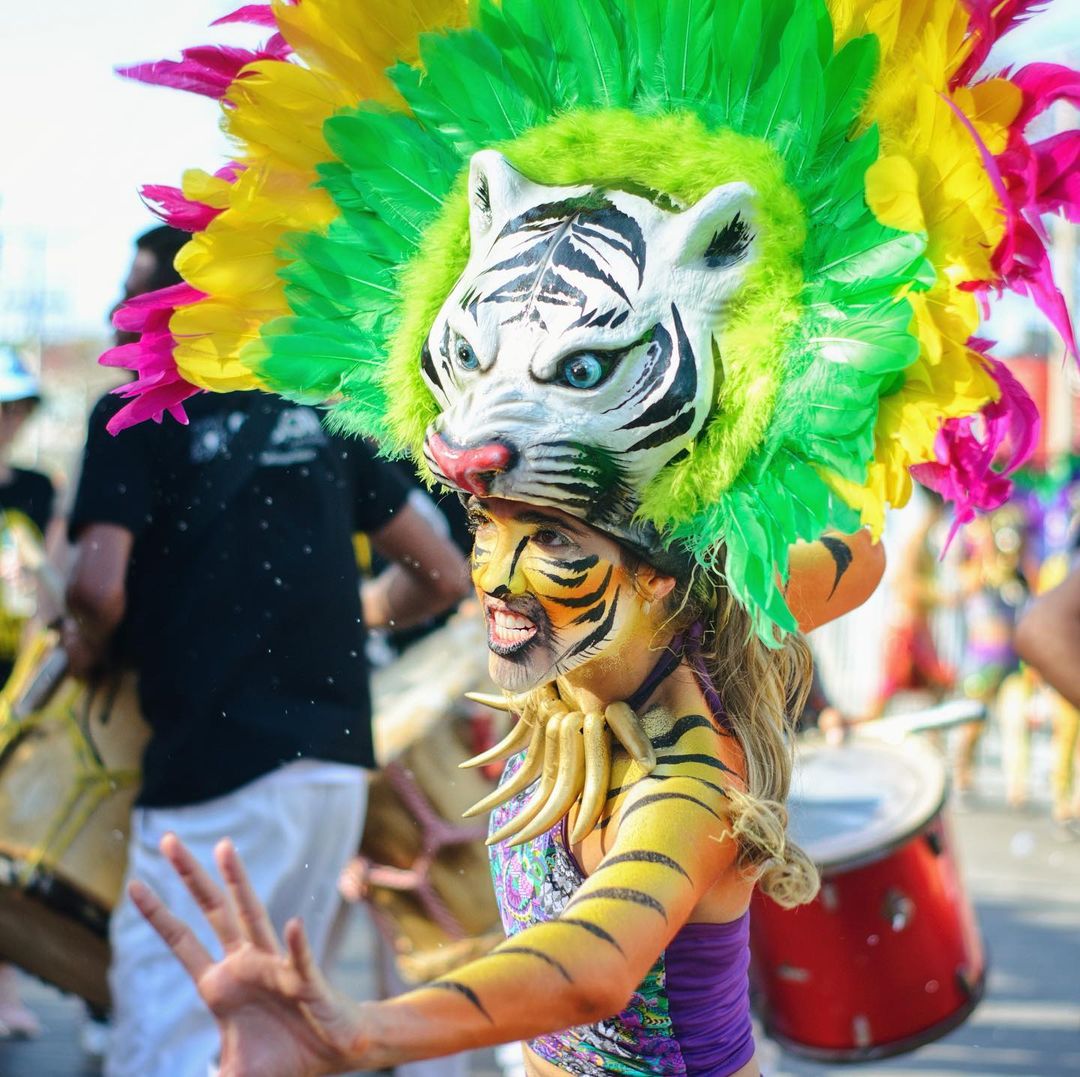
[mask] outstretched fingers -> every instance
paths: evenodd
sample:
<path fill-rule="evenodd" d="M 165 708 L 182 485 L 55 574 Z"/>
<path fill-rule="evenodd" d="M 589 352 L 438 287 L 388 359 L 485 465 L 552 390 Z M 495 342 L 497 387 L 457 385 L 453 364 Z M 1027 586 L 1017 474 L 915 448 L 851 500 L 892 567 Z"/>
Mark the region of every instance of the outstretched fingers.
<path fill-rule="evenodd" d="M 266 909 L 253 890 L 239 854 L 230 840 L 224 839 L 215 848 L 215 858 L 244 931 L 248 940 L 259 949 L 276 954 L 281 953 L 281 946 Z"/>
<path fill-rule="evenodd" d="M 292 918 L 285 925 L 284 934 L 289 956 L 305 988 L 317 988 L 321 986 L 321 974 L 315 961 L 302 921 L 298 918 Z"/>
<path fill-rule="evenodd" d="M 193 981 L 198 982 L 202 976 L 214 963 L 210 955 L 187 925 L 169 911 L 153 891 L 139 881 L 129 883 L 128 892 L 135 906 L 155 930 L 181 963 Z"/>
<path fill-rule="evenodd" d="M 161 851 L 177 873 L 200 908 L 226 952 L 234 950 L 245 942 L 235 911 L 230 901 L 175 834 L 169 833 L 162 838 L 160 845 Z"/>

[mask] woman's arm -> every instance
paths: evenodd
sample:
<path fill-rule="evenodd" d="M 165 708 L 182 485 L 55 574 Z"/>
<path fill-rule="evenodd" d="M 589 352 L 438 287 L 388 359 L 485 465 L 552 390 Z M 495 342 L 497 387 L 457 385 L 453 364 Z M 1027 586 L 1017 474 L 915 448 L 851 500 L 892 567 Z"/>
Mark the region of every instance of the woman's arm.
<path fill-rule="evenodd" d="M 425 516 L 407 502 L 383 527 L 371 534 L 372 545 L 391 564 L 376 579 L 364 584 L 361 591 L 364 619 L 368 627 L 408 628 L 455 605 L 471 593 L 466 560 L 448 536 L 436 531 Z"/>
<path fill-rule="evenodd" d="M 1015 636 L 1015 646 L 1021 657 L 1042 674 L 1046 681 L 1075 706 L 1080 707 L 1080 568 L 1074 568 L 1068 577 L 1057 587 L 1037 599 L 1019 621 Z"/>
<path fill-rule="evenodd" d="M 223 943 L 225 958 L 215 964 L 186 929 L 144 887 L 134 884 L 132 898 L 184 964 L 222 1027 L 222 1077 L 258 1072 L 263 1077 L 341 1072 L 353 1068 L 378 1068 L 534 1036 L 606 1017 L 621 1010 L 661 952 L 725 870 L 734 878 L 735 843 L 725 836 L 724 795 L 713 771 L 704 780 L 660 766 L 654 780 L 637 782 L 621 806 L 617 836 L 595 871 L 556 920 L 524 930 L 483 958 L 428 986 L 383 1003 L 354 1004 L 334 993 L 313 967 L 298 923 L 286 928 L 287 952 L 281 952 L 261 906 L 244 881 L 235 851 L 224 845 L 218 860 L 232 898 L 224 896 L 173 838 L 165 839 L 163 850 L 187 883 Z"/>
<path fill-rule="evenodd" d="M 863 529 L 852 534 L 829 534 L 812 543 L 800 543 L 790 548 L 790 571 L 785 596 L 789 608 L 799 623 L 800 631 L 807 632 L 831 621 L 857 607 L 867 600 L 876 588 L 885 571 L 885 554 L 883 545 L 874 541 L 868 530 Z"/>

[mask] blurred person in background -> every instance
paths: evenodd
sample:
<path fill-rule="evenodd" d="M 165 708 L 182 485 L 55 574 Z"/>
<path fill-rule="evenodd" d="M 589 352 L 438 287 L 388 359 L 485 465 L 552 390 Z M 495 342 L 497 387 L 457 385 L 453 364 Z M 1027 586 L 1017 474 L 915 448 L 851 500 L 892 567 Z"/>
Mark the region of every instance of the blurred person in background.
<path fill-rule="evenodd" d="M 373 765 L 365 626 L 416 623 L 461 599 L 468 585 L 461 556 L 408 502 L 408 488 L 364 446 L 328 435 L 316 409 L 250 393 L 199 396 L 188 403 L 189 425 L 129 429 L 114 439 L 105 428 L 124 402 L 108 395 L 94 407 L 69 531 L 76 548 L 63 633 L 72 673 L 87 678 L 106 665 L 126 665 L 137 672 L 141 709 L 151 728 L 129 846 L 128 875 L 150 880 L 181 904 L 185 894 L 157 849 L 165 832 L 176 832 L 210 865 L 214 843 L 230 833 L 244 851 L 255 888 L 278 926 L 300 907 L 321 955 L 337 907 L 336 876 L 357 847 L 363 816 L 366 769 Z M 220 1049 L 217 1028 L 177 963 L 125 896 L 110 920 L 114 1024 L 105 1066 L 111 1077 L 203 1077 Z M 361 592 L 352 539 L 362 530 L 390 566 Z M 146 255 L 148 237 L 167 238 L 159 228 L 141 238 L 126 292 L 165 281 Z"/>
<path fill-rule="evenodd" d="M 1067 570 L 1065 558 L 1048 558 L 1039 577 L 1040 594 L 1020 618 L 1015 635 L 1016 650 L 1063 699 L 1053 708 L 1054 758 L 1052 777 L 1053 817 L 1056 823 L 1080 836 L 1080 783 L 1077 779 L 1080 768 L 1080 616 L 1080 565 L 1074 560 L 1071 570 Z"/>
<path fill-rule="evenodd" d="M 39 584 L 43 570 L 46 535 L 53 513 L 55 490 L 51 479 L 42 472 L 13 466 L 9 460 L 18 435 L 40 403 L 40 386 L 26 368 L 14 346 L 0 343 L 0 686 L 9 680 L 27 625 L 41 610 L 43 598 Z M 20 999 L 16 969 L 0 964 L 0 1037 L 32 1037 L 40 1034 L 40 1023 Z"/>
<path fill-rule="evenodd" d="M 932 616 L 948 598 L 939 585 L 937 535 L 945 515 L 945 502 L 939 497 L 927 491 L 931 506 L 923 520 L 901 549 L 897 560 L 893 586 L 894 600 L 890 610 L 884 645 L 882 681 L 876 702 L 871 706 L 869 717 L 879 717 L 896 697 L 909 694 L 922 697 L 921 703 L 939 700 L 955 685 L 955 669 L 940 655 L 932 629 Z"/>
<path fill-rule="evenodd" d="M 965 596 L 966 640 L 958 681 L 964 695 L 985 705 L 988 709 L 995 708 L 1004 679 L 1017 670 L 1019 662 L 1012 640 L 1016 620 L 1030 593 L 1026 572 L 1025 519 L 1019 505 L 1009 503 L 987 517 L 978 517 L 967 525 L 963 537 L 966 555 L 961 568 Z M 1010 707 L 997 709 L 1002 731 L 1003 760 L 1008 783 L 1015 797 L 1026 766 L 1027 717 L 1023 709 L 1018 710 L 1010 693 Z M 973 791 L 976 753 L 986 723 L 972 721 L 959 727 L 953 763 L 955 786 L 960 794 Z"/>

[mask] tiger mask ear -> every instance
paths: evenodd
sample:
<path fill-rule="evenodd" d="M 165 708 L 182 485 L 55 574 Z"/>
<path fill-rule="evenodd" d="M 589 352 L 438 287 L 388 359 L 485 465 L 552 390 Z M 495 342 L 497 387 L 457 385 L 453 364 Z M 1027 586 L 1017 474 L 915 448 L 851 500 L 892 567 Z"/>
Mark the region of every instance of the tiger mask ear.
<path fill-rule="evenodd" d="M 716 187 L 695 204 L 673 217 L 669 226 L 669 249 L 673 252 L 675 265 L 688 269 L 729 276 L 731 271 L 745 267 L 753 257 L 755 236 L 753 208 L 755 193 L 749 185 L 738 181 Z"/>
<path fill-rule="evenodd" d="M 496 223 L 509 216 L 511 206 L 522 204 L 527 190 L 535 185 L 513 167 L 501 153 L 493 150 L 486 150 L 476 153 L 471 160 L 469 181 L 470 235 L 474 251 L 480 242 L 489 239 Z"/>

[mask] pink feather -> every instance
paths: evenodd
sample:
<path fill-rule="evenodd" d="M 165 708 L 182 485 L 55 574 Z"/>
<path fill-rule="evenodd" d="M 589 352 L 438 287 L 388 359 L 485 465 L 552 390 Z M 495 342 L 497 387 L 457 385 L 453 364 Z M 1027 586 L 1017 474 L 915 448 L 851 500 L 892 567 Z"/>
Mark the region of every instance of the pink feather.
<path fill-rule="evenodd" d="M 172 227 L 191 232 L 203 232 L 224 210 L 187 198 L 179 188 L 167 185 L 146 185 L 141 188 L 141 196 L 155 214 Z M 234 161 L 214 173 L 216 177 L 232 183 L 243 170 L 243 165 Z"/>
<path fill-rule="evenodd" d="M 991 511 L 1005 502 L 1012 492 L 1012 484 L 1008 477 L 1029 458 L 1037 442 L 1040 420 L 1036 406 L 1024 388 L 1000 361 L 986 356 L 985 366 L 1001 390 L 999 399 L 986 405 L 979 416 L 948 420 L 942 425 L 935 442 L 936 461 L 914 466 L 911 473 L 921 483 L 955 504 L 956 516 L 948 538 L 950 542 L 959 527 L 973 519 L 977 511 Z M 972 346 L 983 347 L 983 342 L 972 341 Z"/>
<path fill-rule="evenodd" d="M 141 196 L 155 214 L 172 227 L 191 232 L 204 231 L 222 210 L 187 199 L 179 188 L 163 185 L 144 185 L 141 189 Z"/>
<path fill-rule="evenodd" d="M 256 25 L 276 29 L 277 24 L 270 4 L 250 4 L 242 7 L 231 13 L 213 21 L 210 25 L 215 26 L 240 23 Z"/>
<path fill-rule="evenodd" d="M 126 302 L 114 315 L 113 322 L 118 329 L 141 334 L 137 342 L 108 349 L 100 358 L 101 364 L 130 370 L 136 374 L 136 379 L 112 391 L 130 401 L 110 421 L 107 428 L 111 434 L 148 419 L 160 422 L 166 412 L 182 423 L 187 423 L 183 402 L 202 390 L 186 381 L 177 369 L 173 353 L 177 342 L 169 328 L 170 321 L 177 308 L 190 305 L 205 298 L 205 294 L 184 283 L 136 297 Z"/>
<path fill-rule="evenodd" d="M 1012 128 L 1007 151 L 995 159 L 971 121 L 947 95 L 945 100 L 968 131 L 981 156 L 988 175 L 1004 211 L 1005 235 L 990 260 L 998 279 L 987 281 L 966 282 L 962 287 L 980 293 L 1007 288 L 1019 294 L 1029 296 L 1048 318 L 1063 340 L 1069 353 L 1080 361 L 1074 332 L 1066 303 L 1054 280 L 1045 231 L 1040 218 L 1049 208 L 1044 202 L 1039 182 L 1038 160 L 1019 128 Z"/>
<path fill-rule="evenodd" d="M 116 69 L 121 76 L 143 82 L 187 91 L 220 100 L 245 67 L 262 60 L 284 60 L 291 54 L 291 49 L 278 34 L 261 49 L 256 51 L 228 46 L 200 46 L 183 50 L 179 61 L 162 60 Z"/>
<path fill-rule="evenodd" d="M 1023 90 L 1024 102 L 1012 127 L 1022 130 L 1035 118 L 1057 101 L 1064 100 L 1080 107 L 1080 72 L 1062 65 L 1047 63 L 1034 63 L 1024 67 L 1009 76 L 1011 80 Z"/>
<path fill-rule="evenodd" d="M 1027 18 L 1043 9 L 1050 0 L 962 0 L 970 15 L 969 33 L 975 38 L 971 52 L 951 80 L 951 87 L 955 87 L 968 84 L 986 60 L 995 43 Z"/>

